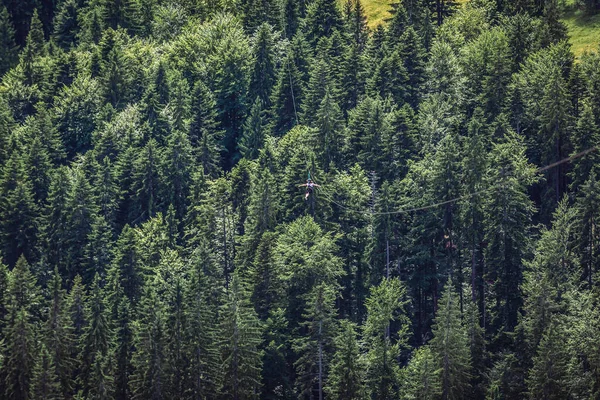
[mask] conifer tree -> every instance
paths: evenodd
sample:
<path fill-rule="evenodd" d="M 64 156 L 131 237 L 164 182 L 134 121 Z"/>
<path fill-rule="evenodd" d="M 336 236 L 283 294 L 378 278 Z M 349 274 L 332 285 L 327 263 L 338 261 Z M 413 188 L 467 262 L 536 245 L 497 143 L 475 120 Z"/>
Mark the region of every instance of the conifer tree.
<path fill-rule="evenodd" d="M 45 330 L 45 344 L 43 350 L 48 352 L 49 360 L 42 359 L 41 362 L 51 366 L 54 370 L 59 388 L 58 392 L 63 396 L 67 397 L 72 393 L 73 387 L 71 380 L 75 362 L 73 355 L 76 344 L 73 334 L 73 325 L 68 313 L 66 292 L 62 287 L 62 280 L 57 268 L 55 268 L 53 277 L 50 283 L 51 304 Z"/>
<path fill-rule="evenodd" d="M 415 351 L 404 372 L 403 391 L 402 399 L 413 399 L 432 400 L 440 398 L 441 394 L 441 389 L 438 363 L 433 354 L 430 346 L 423 346 Z"/>
<path fill-rule="evenodd" d="M 25 83 L 32 85 L 35 83 L 39 83 L 41 72 L 36 60 L 40 57 L 44 55 L 44 44 L 45 46 L 43 27 L 38 15 L 37 9 L 35 9 L 30 23 L 30 27 L 25 46 L 20 56 L 20 61 L 25 77 Z"/>
<path fill-rule="evenodd" d="M 573 152 L 576 154 L 591 148 L 600 141 L 600 130 L 595 122 L 592 106 L 588 101 L 584 101 L 582 107 L 582 111 L 572 132 L 570 140 L 573 146 Z M 598 156 L 595 151 L 590 154 L 573 161 L 573 168 L 570 173 L 571 181 L 571 188 L 576 191 L 589 179 L 591 174 L 598 171 Z"/>
<path fill-rule="evenodd" d="M 110 354 L 113 341 L 113 330 L 110 323 L 107 300 L 105 296 L 105 292 L 101 286 L 101 278 L 97 273 L 90 287 L 90 292 L 85 305 L 84 312 L 84 316 L 86 323 L 83 328 L 80 340 L 79 371 L 79 378 L 84 393 L 98 393 L 99 381 L 103 380 L 102 375 L 104 374 L 99 374 L 99 368 L 103 363 Z"/>
<path fill-rule="evenodd" d="M 314 48 L 320 38 L 329 36 L 333 34 L 334 30 L 342 29 L 343 23 L 341 13 L 338 7 L 338 3 L 334 0 L 315 0 L 308 5 L 304 22 L 304 28 L 306 39 Z"/>
<path fill-rule="evenodd" d="M 537 180 L 532 166 L 526 162 L 523 145 L 519 136 L 508 132 L 504 142 L 495 145 L 490 155 L 490 168 L 494 168 L 486 183 L 496 185 L 501 189 L 487 199 L 484 206 L 485 239 L 488 243 L 485 250 L 486 270 L 486 280 L 493 282 L 492 289 L 497 297 L 497 301 L 493 308 L 491 327 L 495 330 L 503 329 L 510 332 L 517 324 L 517 316 L 521 300 L 514 288 L 519 286 L 522 280 L 523 261 L 527 248 L 527 233 L 534 208 L 526 193 L 526 186 Z"/>
<path fill-rule="evenodd" d="M 80 13 L 79 4 L 78 0 L 66 0 L 61 2 L 57 9 L 57 13 L 54 20 L 54 30 L 52 38 L 61 47 L 65 49 L 69 49 L 77 44 L 77 39 L 80 29 L 79 17 Z"/>
<path fill-rule="evenodd" d="M 187 136 L 183 132 L 175 131 L 167 138 L 167 146 L 163 155 L 163 170 L 162 175 L 166 185 L 165 189 L 166 193 L 160 197 L 173 206 L 175 212 L 174 217 L 179 220 L 185 217 L 187 206 L 187 199 L 189 195 L 191 180 L 191 176 L 194 164 L 193 159 L 192 149 Z"/>
<path fill-rule="evenodd" d="M 30 398 L 44 400 L 57 400 L 61 398 L 62 394 L 61 395 L 59 380 L 57 376 L 53 359 L 46 346 L 42 343 L 33 372 L 31 384 Z"/>
<path fill-rule="evenodd" d="M 567 375 L 567 356 L 561 333 L 564 332 L 559 321 L 554 320 L 545 331 L 533 361 L 533 366 L 529 372 L 527 379 L 528 390 L 530 399 L 563 399 L 568 397 L 566 381 L 564 383 L 564 379 Z"/>
<path fill-rule="evenodd" d="M 70 211 L 66 218 L 66 235 L 65 244 L 67 249 L 65 258 L 67 271 L 69 279 L 73 279 L 78 274 L 82 271 L 87 262 L 86 251 L 90 236 L 97 213 L 97 209 L 91 186 L 81 165 L 74 171 L 71 189 L 66 202 L 66 209 Z M 92 276 L 83 276 L 83 277 L 91 280 Z"/>
<path fill-rule="evenodd" d="M 397 397 L 399 389 L 399 367 L 397 361 L 401 349 L 405 344 L 408 331 L 408 319 L 404 310 L 406 303 L 404 299 L 406 292 L 405 288 L 398 278 L 384 279 L 380 285 L 371 288 L 370 295 L 366 301 L 367 317 L 363 330 L 363 344 L 366 349 L 366 355 L 367 375 L 366 379 L 367 389 L 372 399 L 385 399 Z"/>
<path fill-rule="evenodd" d="M 220 330 L 219 335 L 220 341 L 221 369 L 220 373 L 221 377 L 219 393 L 228 398 L 241 400 L 258 398 L 261 381 L 262 355 L 259 349 L 262 333 L 262 327 L 250 302 L 250 296 L 243 283 L 238 276 L 234 275 L 230 283 L 226 299 L 221 308 L 219 319 Z"/>
<path fill-rule="evenodd" d="M 133 176 L 131 191 L 134 193 L 134 197 L 131 212 L 131 219 L 136 224 L 147 220 L 155 216 L 159 209 L 158 207 L 160 199 L 159 195 L 162 190 L 162 184 L 160 174 L 161 149 L 155 139 L 150 139 L 147 144 L 143 147 L 134 161 L 132 174 Z"/>
<path fill-rule="evenodd" d="M 29 153 L 27 156 L 26 163 L 27 175 L 31 181 L 33 192 L 33 198 L 36 204 L 40 205 L 45 202 L 47 197 L 51 179 L 52 166 L 48 152 L 44 147 L 40 139 L 36 137 L 34 138 L 29 147 Z"/>
<path fill-rule="evenodd" d="M 9 17 L 9 13 L 3 5 L 0 9 L 0 76 L 2 76 L 14 65 L 17 60 L 17 47 L 15 41 L 15 31 Z"/>
<path fill-rule="evenodd" d="M 325 391 L 331 399 L 338 400 L 346 399 L 351 400 L 363 399 L 366 395 L 364 381 L 365 381 L 364 362 L 361 357 L 359 344 L 357 338 L 356 325 L 349 321 L 345 320 L 340 320 L 340 333 L 334 338 L 335 348 L 335 352 L 331 360 L 330 366 L 330 370 Z"/>
<path fill-rule="evenodd" d="M 169 372 L 166 367 L 166 333 L 164 304 L 158 297 L 154 286 L 150 284 L 146 289 L 139 303 L 139 320 L 134 323 L 134 341 L 135 351 L 132 357 L 132 363 L 134 371 L 130 378 L 130 388 L 133 399 L 145 399 L 149 398 L 160 399 L 167 398 L 166 385 Z"/>
<path fill-rule="evenodd" d="M 44 220 L 42 236 L 47 259 L 50 265 L 58 268 L 61 276 L 67 276 L 66 271 L 67 254 L 65 254 L 66 244 L 68 239 L 67 220 L 69 213 L 67 206 L 69 199 L 69 195 L 71 183 L 69 175 L 69 171 L 67 167 L 60 167 L 54 170 L 47 200 L 48 204 L 44 211 L 43 220 Z"/>
<path fill-rule="evenodd" d="M 204 271 L 200 268 L 194 268 L 191 272 L 190 279 L 184 293 L 186 306 L 185 315 L 187 325 L 185 334 L 185 352 L 189 360 L 186 373 L 187 377 L 186 395 L 193 399 L 202 399 L 216 396 L 219 380 L 218 370 L 219 360 L 218 349 L 216 345 L 215 313 L 210 300 L 208 281 Z"/>
<path fill-rule="evenodd" d="M 257 158 L 262 147 L 264 146 L 266 130 L 263 110 L 264 104 L 258 96 L 251 109 L 244 126 L 243 134 L 238 144 L 241 156 L 249 160 Z"/>
<path fill-rule="evenodd" d="M 265 23 L 259 26 L 253 38 L 253 47 L 254 63 L 252 69 L 250 80 L 249 95 L 250 100 L 259 97 L 265 109 L 271 108 L 271 94 L 275 83 L 277 71 L 276 64 L 275 45 L 278 39 L 278 35 L 274 31 L 272 26 Z"/>
<path fill-rule="evenodd" d="M 470 389 L 470 383 L 471 359 L 467 331 L 461 319 L 461 313 L 459 299 L 452 286 L 452 280 L 448 280 L 440 298 L 439 307 L 432 330 L 433 336 L 431 347 L 440 372 L 440 387 L 442 399 L 461 399 L 466 397 Z"/>
<path fill-rule="evenodd" d="M 297 374 L 296 385 L 301 397 L 322 399 L 324 394 L 324 387 L 328 373 L 327 366 L 333 350 L 333 339 L 336 334 L 337 326 L 334 316 L 336 311 L 334 306 L 335 298 L 334 287 L 325 283 L 318 283 L 306 297 L 306 308 L 303 314 L 304 320 L 301 324 L 302 337 L 296 340 L 293 347 L 295 351 L 299 356 L 295 364 Z"/>
<path fill-rule="evenodd" d="M 2 245 L 4 258 L 9 266 L 14 265 L 22 254 L 34 262 L 36 258 L 34 251 L 38 234 L 39 207 L 35 203 L 32 184 L 25 172 L 23 164 L 16 151 L 8 162 L 8 166 L 4 172 L 4 178 L 1 183 L 4 187 L 3 197 L 0 201 L 0 238 Z"/>
<path fill-rule="evenodd" d="M 220 142 L 224 133 L 220 129 L 217 120 L 218 116 L 214 96 L 210 90 L 202 81 L 197 81 L 194 87 L 194 93 L 192 97 L 191 113 L 192 115 L 188 134 L 193 151 L 197 161 L 202 165 L 205 175 L 210 176 L 217 176 L 221 162 L 221 152 L 222 148 Z"/>
<path fill-rule="evenodd" d="M 579 248 L 583 279 L 588 282 L 588 286 L 591 290 L 598 268 L 598 259 L 600 256 L 600 231 L 598 228 L 598 221 L 600 221 L 599 209 L 600 205 L 600 182 L 598 182 L 596 174 L 592 173 L 590 177 L 583 185 L 580 189 L 579 195 L 574 206 L 577 214 L 577 244 Z"/>
<path fill-rule="evenodd" d="M 273 107 L 271 112 L 274 116 L 273 121 L 272 131 L 275 136 L 281 136 L 299 123 L 298 118 L 298 114 L 303 103 L 304 91 L 304 75 L 296 64 L 296 58 L 292 53 L 288 53 L 284 59 L 278 73 L 277 82 L 273 90 Z"/>
<path fill-rule="evenodd" d="M 300 24 L 301 12 L 299 3 L 304 3 L 293 0 L 281 0 L 281 10 L 284 36 L 289 39 L 295 36 Z"/>
<path fill-rule="evenodd" d="M 329 88 L 327 87 L 323 98 L 317 111 L 314 125 L 317 130 L 317 144 L 322 153 L 323 169 L 327 172 L 331 165 L 335 165 L 340 162 L 340 154 L 339 150 L 342 142 L 341 138 L 343 126 L 343 117 L 340 109 L 338 105 L 335 101 Z"/>
<path fill-rule="evenodd" d="M 36 327 L 39 322 L 39 317 L 36 310 L 41 306 L 35 279 L 30 271 L 30 266 L 22 255 L 10 275 L 6 296 L 7 313 L 3 333 L 5 339 L 3 369 L 5 397 L 10 399 L 25 400 L 29 399 L 29 392 L 33 375 L 36 349 L 35 332 Z"/>

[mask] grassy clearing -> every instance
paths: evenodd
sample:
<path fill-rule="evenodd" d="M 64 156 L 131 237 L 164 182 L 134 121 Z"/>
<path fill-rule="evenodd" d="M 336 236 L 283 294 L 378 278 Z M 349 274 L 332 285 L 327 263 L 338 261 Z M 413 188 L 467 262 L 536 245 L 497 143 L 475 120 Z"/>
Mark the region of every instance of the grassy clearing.
<path fill-rule="evenodd" d="M 598 50 L 600 42 L 600 13 L 589 17 L 583 15 L 580 10 L 566 12 L 562 20 L 568 28 L 572 49 L 576 57 L 581 56 L 585 51 Z"/>
<path fill-rule="evenodd" d="M 584 16 L 579 10 L 574 10 L 572 0 L 566 0 L 565 5 L 568 9 L 562 19 L 568 28 L 573 51 L 576 57 L 581 56 L 584 52 L 592 50 L 598 50 L 600 43 L 600 14 L 589 17 Z M 369 26 L 373 28 L 385 22 L 390 16 L 391 5 L 399 0 L 362 0 L 368 20 Z M 457 0 L 458 3 L 463 4 L 469 0 Z"/>

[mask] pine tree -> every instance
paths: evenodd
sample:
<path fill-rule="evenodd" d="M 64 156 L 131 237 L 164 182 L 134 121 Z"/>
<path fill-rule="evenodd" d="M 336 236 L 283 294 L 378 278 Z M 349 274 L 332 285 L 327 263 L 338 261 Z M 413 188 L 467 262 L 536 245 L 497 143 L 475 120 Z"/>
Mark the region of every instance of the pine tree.
<path fill-rule="evenodd" d="M 325 283 L 321 283 L 314 286 L 311 292 L 306 295 L 306 308 L 303 314 L 304 321 L 300 324 L 303 337 L 296 339 L 293 348 L 299 356 L 295 364 L 297 373 L 296 384 L 301 397 L 323 399 L 324 387 L 328 374 L 327 367 L 333 348 L 333 339 L 337 330 L 337 325 L 334 317 L 336 312 L 334 305 L 335 299 L 335 291 L 333 287 Z"/>
<path fill-rule="evenodd" d="M 397 361 L 401 348 L 405 345 L 408 327 L 408 319 L 404 310 L 407 302 L 404 298 L 407 290 L 398 279 L 383 279 L 380 285 L 371 288 L 370 295 L 366 301 L 367 317 L 363 332 L 363 344 L 366 350 L 367 375 L 366 379 L 367 389 L 372 399 L 385 399 L 397 397 L 399 388 L 399 367 Z"/>
<path fill-rule="evenodd" d="M 59 46 L 65 49 L 69 49 L 77 44 L 77 36 L 80 30 L 79 13 L 80 15 L 78 0 L 67 0 L 60 2 L 54 22 L 54 32 L 52 37 Z"/>
<path fill-rule="evenodd" d="M 589 179 L 583 184 L 581 188 L 575 204 L 575 208 L 577 213 L 577 242 L 579 249 L 583 279 L 586 280 L 590 289 L 592 288 L 598 268 L 598 259 L 600 256 L 600 229 L 598 229 L 598 223 L 600 220 L 600 216 L 598 211 L 600 206 L 600 184 L 595 173 L 592 173 Z"/>
<path fill-rule="evenodd" d="M 501 189 L 487 199 L 484 206 L 485 239 L 487 243 L 485 250 L 486 274 L 485 279 L 489 282 L 493 282 L 491 287 L 497 300 L 493 308 L 491 326 L 496 331 L 503 329 L 511 332 L 517 324 L 518 311 L 521 304 L 521 298 L 513 288 L 518 287 L 522 281 L 523 259 L 526 253 L 528 240 L 526 235 L 534 208 L 526 193 L 526 187 L 537 180 L 532 166 L 526 162 L 525 151 L 521 138 L 509 132 L 503 143 L 496 144 L 490 154 L 490 167 L 492 171 L 487 180 L 487 185 L 495 185 Z"/>
<path fill-rule="evenodd" d="M 553 321 L 547 328 L 541 340 L 533 361 L 533 366 L 529 372 L 527 379 L 530 399 L 563 399 L 568 397 L 566 381 L 564 383 L 564 377 L 567 376 L 566 365 L 566 360 L 567 356 L 563 341 L 564 337 L 562 332 L 564 331 L 559 321 Z"/>
<path fill-rule="evenodd" d="M 90 292 L 85 305 L 84 313 L 84 317 L 86 324 L 83 328 L 80 340 L 79 371 L 79 378 L 84 393 L 98 394 L 98 380 L 103 378 L 98 373 L 98 367 L 110 355 L 114 334 L 110 322 L 109 317 L 107 300 L 105 296 L 105 292 L 101 286 L 101 279 L 97 273 L 90 287 Z"/>
<path fill-rule="evenodd" d="M 141 271 L 141 256 L 139 253 L 138 240 L 136 231 L 127 224 L 123 229 L 117 241 L 113 263 L 109 275 L 109 281 L 113 282 L 115 278 L 119 281 L 119 285 L 128 299 L 134 303 L 138 300 L 142 290 L 143 278 Z"/>
<path fill-rule="evenodd" d="M 149 284 L 139 302 L 139 318 L 134 325 L 134 345 L 135 351 L 132 357 L 132 364 L 134 371 L 130 378 L 130 388 L 133 399 L 167 399 L 166 385 L 169 372 L 166 363 L 166 340 L 165 312 L 163 302 L 159 299 L 154 286 Z"/>
<path fill-rule="evenodd" d="M 408 400 L 412 399 L 433 400 L 441 397 L 440 372 L 436 361 L 430 346 L 423 346 L 415 351 L 404 372 L 404 383 L 403 381 L 404 395 L 400 398 Z"/>
<path fill-rule="evenodd" d="M 34 369 L 31 383 L 30 398 L 42 400 L 57 400 L 61 398 L 61 393 L 59 380 L 57 376 L 53 359 L 45 345 L 42 343 Z"/>
<path fill-rule="evenodd" d="M 262 147 L 263 147 L 265 140 L 265 125 L 264 116 L 265 112 L 263 110 L 264 104 L 258 96 L 252 107 L 244 125 L 243 134 L 238 144 L 238 147 L 243 158 L 250 160 L 257 158 Z"/>
<path fill-rule="evenodd" d="M 86 255 L 86 251 L 95 218 L 97 214 L 97 209 L 91 186 L 82 167 L 81 166 L 74 171 L 71 189 L 67 199 L 66 208 L 69 212 L 66 219 L 66 234 L 65 245 L 66 249 L 65 262 L 69 280 L 73 279 L 75 275 L 80 274 L 88 261 Z M 89 279 L 93 276 L 82 276 Z"/>
<path fill-rule="evenodd" d="M 37 10 L 35 8 L 30 24 L 30 28 L 24 48 L 20 56 L 20 63 L 22 66 L 25 77 L 25 83 L 32 85 L 40 80 L 41 76 L 40 66 L 36 64 L 38 57 L 44 56 L 44 47 L 45 43 L 42 23 L 39 18 Z"/>
<path fill-rule="evenodd" d="M 296 58 L 293 53 L 288 53 L 282 63 L 282 67 L 278 71 L 277 82 L 273 90 L 273 97 L 272 101 L 273 107 L 271 112 L 274 116 L 273 120 L 272 131 L 275 136 L 281 136 L 287 132 L 293 127 L 299 123 L 298 118 L 298 114 L 303 103 L 304 91 L 304 76 L 296 64 Z"/>
<path fill-rule="evenodd" d="M 240 278 L 234 275 L 229 285 L 226 302 L 222 305 L 219 317 L 220 334 L 220 351 L 222 367 L 220 372 L 221 380 L 219 392 L 227 398 L 239 400 L 258 398 L 261 381 L 262 355 L 259 349 L 262 333 L 261 325 L 251 304 L 249 294 Z"/>
<path fill-rule="evenodd" d="M 76 345 L 73 334 L 73 325 L 68 313 L 66 292 L 62 288 L 62 280 L 56 267 L 50 284 L 51 304 L 45 330 L 45 340 L 46 346 L 42 351 L 48 351 L 49 360 L 42 359 L 42 363 L 48 363 L 54 370 L 59 388 L 59 392 L 62 396 L 67 397 L 72 393 L 73 387 L 71 380 L 73 370 L 75 366 L 75 361 L 72 356 L 75 351 Z M 42 368 L 43 372 L 47 368 Z"/>
<path fill-rule="evenodd" d="M 218 385 L 218 350 L 216 346 L 216 330 L 214 325 L 215 313 L 210 298 L 210 290 L 205 272 L 200 268 L 195 268 L 191 273 L 189 283 L 185 289 L 185 301 L 187 305 L 185 318 L 187 322 L 187 328 L 185 332 L 185 352 L 189 360 L 186 373 L 188 377 L 186 388 L 186 396 L 193 399 L 202 399 L 216 396 Z"/>
<path fill-rule="evenodd" d="M 304 20 L 304 29 L 307 41 L 314 48 L 319 40 L 321 38 L 331 36 L 335 30 L 341 30 L 343 26 L 342 16 L 338 7 L 338 3 L 334 0 L 315 0 L 309 4 L 306 12 L 306 16 Z"/>
<path fill-rule="evenodd" d="M 432 330 L 433 336 L 431 347 L 440 372 L 441 399 L 461 399 L 466 397 L 470 389 L 470 380 L 471 360 L 467 330 L 462 322 L 459 299 L 453 288 L 452 280 L 448 280 L 440 298 L 439 307 Z"/>
<path fill-rule="evenodd" d="M 191 113 L 192 115 L 188 134 L 193 151 L 197 160 L 202 166 L 204 170 L 204 174 L 210 176 L 217 176 L 221 162 L 221 152 L 222 148 L 220 142 L 224 133 L 220 129 L 217 120 L 218 115 L 214 96 L 208 87 L 202 81 L 198 81 L 194 87 L 194 92 L 192 99 Z"/>
<path fill-rule="evenodd" d="M 258 97 L 262 102 L 264 108 L 267 109 L 271 107 L 271 95 L 276 79 L 277 69 L 276 71 L 275 45 L 278 38 L 271 25 L 263 24 L 258 27 L 253 39 L 253 47 L 254 63 L 252 69 L 250 81 L 249 93 L 248 97 L 251 99 Z"/>
<path fill-rule="evenodd" d="M 24 169 L 23 163 L 16 151 L 8 162 L 2 182 L 3 189 L 3 197 L 0 201 L 0 240 L 2 244 L 4 259 L 9 266 L 15 265 L 19 257 L 22 255 L 36 262 L 36 255 L 34 251 L 38 235 L 39 208 L 34 201 L 33 187 Z"/>
<path fill-rule="evenodd" d="M 9 69 L 13 67 L 17 60 L 17 47 L 15 41 L 15 31 L 9 18 L 9 14 L 6 7 L 2 6 L 0 9 L 0 76 L 3 76 Z"/>
<path fill-rule="evenodd" d="M 30 266 L 22 255 L 10 275 L 6 295 L 7 313 L 3 333 L 5 339 L 3 369 L 5 397 L 18 400 L 29 400 L 29 392 L 34 369 L 36 347 L 35 336 L 35 329 L 40 320 L 36 310 L 41 306 L 35 279 L 30 271 Z"/>
<path fill-rule="evenodd" d="M 329 375 L 325 389 L 330 399 L 339 400 L 345 399 L 352 400 L 364 399 L 366 395 L 364 382 L 365 378 L 364 365 L 361 357 L 359 344 L 357 340 L 356 325 L 351 322 L 343 319 L 340 323 L 340 332 L 334 340 L 336 350 L 331 360 Z"/>

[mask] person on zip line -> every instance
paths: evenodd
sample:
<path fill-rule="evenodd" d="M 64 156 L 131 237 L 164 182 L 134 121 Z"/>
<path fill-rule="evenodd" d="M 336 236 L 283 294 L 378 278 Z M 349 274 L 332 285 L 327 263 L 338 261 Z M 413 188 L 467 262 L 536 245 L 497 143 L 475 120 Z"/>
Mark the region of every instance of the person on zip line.
<path fill-rule="evenodd" d="M 298 185 L 298 187 L 306 187 L 305 197 L 305 201 L 308 200 L 308 199 L 310 195 L 313 191 L 315 187 L 320 187 L 320 185 L 316 184 L 312 181 L 310 177 L 309 177 L 306 182 L 307 183 Z"/>

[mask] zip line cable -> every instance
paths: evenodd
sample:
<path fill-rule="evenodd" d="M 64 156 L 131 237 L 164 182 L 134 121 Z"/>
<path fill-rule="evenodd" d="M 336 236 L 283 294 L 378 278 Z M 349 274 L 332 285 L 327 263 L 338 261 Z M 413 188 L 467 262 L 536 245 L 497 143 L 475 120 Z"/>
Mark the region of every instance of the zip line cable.
<path fill-rule="evenodd" d="M 337 202 L 325 193 L 323 197 L 331 203 L 335 204 L 341 208 L 347 211 L 359 214 L 382 215 L 388 215 L 401 214 L 422 211 L 453 203 L 479 195 L 499 187 L 502 184 L 496 184 L 484 189 L 467 194 L 448 200 L 432 204 L 425 206 L 400 209 L 392 211 L 374 212 L 366 210 L 358 210 L 347 207 Z M 556 162 L 540 168 L 535 171 L 536 174 L 547 171 L 561 165 L 572 161 L 576 159 L 598 150 L 598 147 L 592 147 Z"/>

